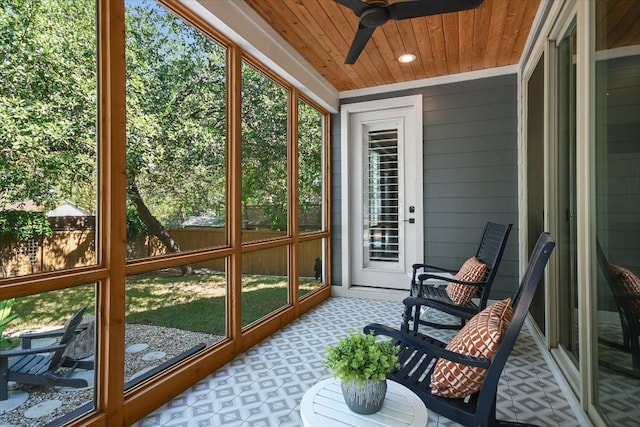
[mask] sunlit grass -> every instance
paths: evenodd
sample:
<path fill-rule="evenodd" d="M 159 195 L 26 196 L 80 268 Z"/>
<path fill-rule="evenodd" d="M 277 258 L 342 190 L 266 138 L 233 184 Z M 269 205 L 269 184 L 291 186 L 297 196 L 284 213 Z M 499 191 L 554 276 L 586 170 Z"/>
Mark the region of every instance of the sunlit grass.
<path fill-rule="evenodd" d="M 226 300 L 227 292 L 225 275 L 213 273 L 184 276 L 153 273 L 149 274 L 129 277 L 126 286 L 126 322 L 153 325 L 226 336 Z M 86 315 L 95 315 L 95 285 L 91 284 L 16 299 L 12 311 L 19 315 L 6 329 L 7 333 L 46 326 L 61 326 L 80 307 L 87 306 Z M 242 292 L 242 324 L 247 325 L 288 304 L 288 283 L 286 277 L 249 275 L 243 277 Z M 302 278 L 300 282 L 300 297 L 318 288 L 321 284 L 312 279 Z"/>

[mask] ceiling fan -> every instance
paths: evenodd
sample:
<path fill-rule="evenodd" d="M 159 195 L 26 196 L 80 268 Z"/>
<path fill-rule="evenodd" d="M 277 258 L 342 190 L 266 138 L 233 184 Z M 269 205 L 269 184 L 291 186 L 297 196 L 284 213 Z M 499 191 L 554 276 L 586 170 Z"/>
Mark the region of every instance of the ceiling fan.
<path fill-rule="evenodd" d="M 359 26 L 345 60 L 345 64 L 354 64 L 370 38 L 377 27 L 381 26 L 389 20 L 400 20 L 446 13 L 472 9 L 479 6 L 484 0 L 413 0 L 389 4 L 389 0 L 334 0 L 338 3 L 352 10 L 360 20 Z"/>

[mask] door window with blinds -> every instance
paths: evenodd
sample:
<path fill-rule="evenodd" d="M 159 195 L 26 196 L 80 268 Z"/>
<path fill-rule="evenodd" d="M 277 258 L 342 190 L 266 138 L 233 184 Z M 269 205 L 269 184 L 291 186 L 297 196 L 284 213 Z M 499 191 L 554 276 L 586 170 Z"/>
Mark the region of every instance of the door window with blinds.
<path fill-rule="evenodd" d="M 365 148 L 365 155 L 363 203 L 364 247 L 363 268 L 371 268 L 394 269 L 400 267 L 401 254 L 399 237 L 400 229 L 400 194 L 401 176 L 399 172 L 400 153 L 399 140 L 399 127 L 395 126 L 391 127 L 388 122 L 383 125 L 368 125 L 364 127 Z"/>

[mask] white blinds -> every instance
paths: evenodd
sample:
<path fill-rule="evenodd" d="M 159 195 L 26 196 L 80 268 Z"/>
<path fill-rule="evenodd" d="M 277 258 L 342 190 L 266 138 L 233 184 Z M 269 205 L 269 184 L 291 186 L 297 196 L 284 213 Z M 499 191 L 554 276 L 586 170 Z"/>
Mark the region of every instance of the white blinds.
<path fill-rule="evenodd" d="M 365 223 L 369 225 L 364 244 L 369 250 L 369 261 L 395 262 L 399 261 L 399 206 L 398 151 L 398 129 L 393 129 L 371 131 L 367 132 L 368 148 L 368 157 L 367 161 L 368 181 L 366 196 L 367 209 Z"/>

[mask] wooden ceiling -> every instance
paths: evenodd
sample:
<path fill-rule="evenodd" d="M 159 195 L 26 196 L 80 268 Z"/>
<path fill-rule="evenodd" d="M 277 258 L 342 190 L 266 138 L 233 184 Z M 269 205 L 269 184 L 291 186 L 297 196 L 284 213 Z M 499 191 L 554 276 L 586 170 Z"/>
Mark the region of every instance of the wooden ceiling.
<path fill-rule="evenodd" d="M 350 90 L 510 65 L 518 63 L 536 13 L 541 0 L 486 0 L 477 8 L 473 10 L 398 21 L 390 21 L 377 29 L 354 65 L 345 65 L 344 60 L 358 26 L 358 17 L 350 10 L 331 0 L 244 0 L 254 10 L 339 91 Z M 397 59 L 403 53 L 414 53 L 417 57 L 416 61 L 406 64 L 400 63 Z"/>

